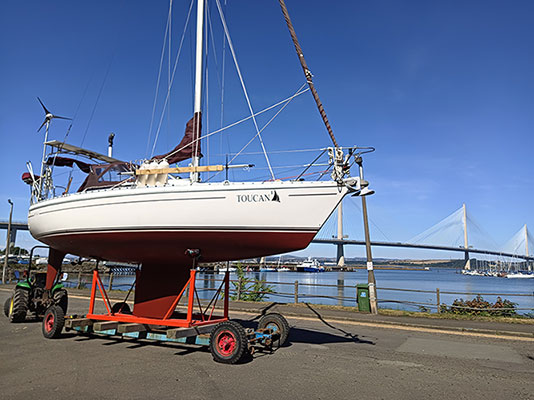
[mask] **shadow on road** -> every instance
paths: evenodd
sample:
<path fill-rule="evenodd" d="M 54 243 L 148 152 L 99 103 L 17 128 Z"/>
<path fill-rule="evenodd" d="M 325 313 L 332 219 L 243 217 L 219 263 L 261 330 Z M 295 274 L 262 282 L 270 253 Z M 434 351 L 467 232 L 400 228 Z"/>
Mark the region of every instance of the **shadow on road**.
<path fill-rule="evenodd" d="M 336 331 L 336 333 L 330 333 L 320 332 L 312 330 L 292 327 L 288 340 L 283 347 L 290 346 L 292 342 L 297 343 L 322 344 L 350 342 L 354 343 L 375 345 L 374 341 L 362 338 L 358 335 L 344 330 L 325 320 L 319 312 L 313 308 L 310 304 L 306 304 L 309 310 L 316 316 L 318 320 L 332 330 Z M 255 322 L 262 316 L 266 314 L 279 303 L 274 302 L 264 308 L 262 308 L 260 314 L 248 320 L 237 320 L 245 327 L 255 328 L 256 326 Z"/>
<path fill-rule="evenodd" d="M 146 347 L 157 347 L 171 349 L 176 351 L 174 354 L 178 356 L 184 356 L 195 353 L 210 353 L 209 346 L 198 344 L 184 344 L 173 342 L 166 342 L 151 340 L 133 338 L 115 337 L 90 333 L 84 333 L 78 332 L 74 333 L 70 332 L 61 334 L 61 339 L 77 337 L 73 340 L 80 342 L 92 341 L 96 340 L 100 341 L 102 346 L 110 346 L 127 344 L 126 349 L 133 350 Z M 246 364 L 252 361 L 254 357 L 248 354 L 246 354 L 237 364 Z M 263 355 L 267 353 L 259 353 Z"/>

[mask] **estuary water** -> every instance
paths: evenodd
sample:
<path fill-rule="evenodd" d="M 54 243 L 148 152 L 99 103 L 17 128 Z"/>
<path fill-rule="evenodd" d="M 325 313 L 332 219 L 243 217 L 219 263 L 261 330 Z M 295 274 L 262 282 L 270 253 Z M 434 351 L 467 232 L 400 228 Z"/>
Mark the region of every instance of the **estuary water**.
<path fill-rule="evenodd" d="M 453 269 L 436 268 L 426 271 L 400 270 L 376 270 L 375 274 L 378 291 L 379 307 L 418 311 L 422 305 L 435 313 L 437 301 L 436 289 L 440 289 L 440 302 L 449 305 L 457 298 L 471 299 L 480 293 L 486 301 L 495 302 L 498 296 L 517 303 L 518 312 L 523 314 L 534 311 L 534 279 L 513 279 L 462 275 Z M 356 306 L 356 284 L 367 283 L 367 270 L 354 271 L 310 273 L 304 272 L 246 272 L 245 277 L 252 279 L 262 279 L 272 286 L 276 293 L 268 295 L 265 300 L 279 302 L 294 302 L 295 281 L 298 281 L 299 302 L 322 304 L 352 306 Z M 200 297 L 206 299 L 211 297 L 220 285 L 224 274 L 198 272 L 196 285 Z M 133 281 L 133 276 L 115 276 L 112 288 L 127 290 Z M 407 289 L 428 291 L 431 293 L 391 290 L 387 289 Z M 232 271 L 230 279 L 238 279 Z M 103 280 L 107 286 L 107 276 L 103 276 Z M 529 296 L 517 296 L 518 292 Z M 448 292 L 463 292 L 457 294 Z"/>

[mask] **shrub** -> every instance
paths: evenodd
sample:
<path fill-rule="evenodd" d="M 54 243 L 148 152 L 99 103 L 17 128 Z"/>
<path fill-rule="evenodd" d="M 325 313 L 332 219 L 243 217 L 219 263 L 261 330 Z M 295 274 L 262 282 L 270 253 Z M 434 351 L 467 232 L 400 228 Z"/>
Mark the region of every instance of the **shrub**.
<path fill-rule="evenodd" d="M 238 263 L 236 272 L 237 278 L 237 282 L 232 282 L 233 290 L 234 294 L 230 296 L 230 300 L 257 301 L 255 302 L 264 300 L 267 295 L 271 293 L 274 293 L 273 286 L 267 285 L 265 281 L 260 279 L 253 279 L 245 277 L 242 265 Z"/>
<path fill-rule="evenodd" d="M 466 315 L 495 316 L 513 316 L 517 315 L 516 309 L 517 303 L 512 302 L 509 300 L 504 300 L 499 296 L 494 304 L 493 304 L 483 299 L 482 295 L 477 295 L 473 300 L 465 300 L 461 298 L 455 300 L 449 308 L 446 304 L 441 304 L 441 313 L 448 313 Z"/>

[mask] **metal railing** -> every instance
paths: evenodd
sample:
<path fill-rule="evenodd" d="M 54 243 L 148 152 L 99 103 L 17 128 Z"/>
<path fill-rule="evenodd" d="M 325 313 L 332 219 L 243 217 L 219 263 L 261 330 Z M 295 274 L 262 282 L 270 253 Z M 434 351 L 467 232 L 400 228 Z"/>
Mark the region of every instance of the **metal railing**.
<path fill-rule="evenodd" d="M 313 299 L 324 299 L 335 300 L 341 303 L 348 302 L 350 306 L 357 306 L 357 285 L 320 284 L 300 282 L 296 280 L 292 282 L 262 281 L 266 285 L 275 285 L 279 287 L 291 287 L 293 290 L 259 291 L 246 290 L 246 294 L 259 294 L 292 300 L 286 302 L 296 304 Z M 438 288 L 434 290 L 412 289 L 384 287 L 377 287 L 379 304 L 398 304 L 434 310 L 439 313 L 445 305 L 441 301 L 443 295 L 479 296 L 497 296 L 502 298 L 517 297 L 534 297 L 534 292 L 528 293 L 506 293 L 484 292 L 443 291 Z M 92 274 L 78 271 L 72 272 L 65 271 L 70 275 L 64 282 L 65 286 L 80 289 L 90 287 L 92 280 Z M 415 301 L 396 298 L 388 298 L 388 296 L 379 296 L 384 292 L 423 293 L 432 295 L 435 301 Z M 202 292 L 208 292 L 217 291 L 216 284 L 222 282 L 223 278 L 207 278 L 197 277 L 197 291 Z M 114 273 L 102 274 L 103 281 L 108 290 L 129 290 L 132 285 L 133 281 L 119 284 L 115 282 Z M 446 306 L 450 308 L 481 311 L 534 311 L 534 308 L 523 307 L 505 308 L 478 308 L 455 305 Z M 236 300 L 240 300 L 244 297 L 240 290 L 244 284 L 237 279 L 231 280 L 230 295 Z M 339 291 L 337 295 L 318 293 L 310 293 L 302 288 L 334 288 Z M 215 287 L 199 287 L 198 283 L 212 282 Z M 348 292 L 353 291 L 354 295 L 344 295 Z"/>

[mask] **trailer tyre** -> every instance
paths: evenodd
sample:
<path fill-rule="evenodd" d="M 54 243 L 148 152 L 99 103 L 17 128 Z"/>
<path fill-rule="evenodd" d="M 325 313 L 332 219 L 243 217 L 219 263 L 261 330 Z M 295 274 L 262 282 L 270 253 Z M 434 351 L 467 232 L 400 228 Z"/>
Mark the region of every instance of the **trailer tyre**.
<path fill-rule="evenodd" d="M 57 305 L 62 308 L 64 314 L 67 314 L 68 302 L 68 294 L 66 290 L 64 289 L 59 289 L 54 292 L 53 297 L 54 304 Z"/>
<path fill-rule="evenodd" d="M 266 329 L 264 328 L 272 329 L 274 336 L 273 344 L 279 347 L 283 346 L 286 342 L 289 335 L 290 327 L 287 321 L 281 314 L 277 313 L 270 313 L 261 317 L 258 324 L 258 329 Z"/>
<path fill-rule="evenodd" d="M 13 297 L 11 296 L 5 301 L 4 306 L 4 312 L 5 316 L 9 318 L 13 305 Z"/>
<path fill-rule="evenodd" d="M 55 305 L 51 305 L 46 311 L 43 319 L 42 326 L 42 331 L 45 338 L 49 339 L 58 338 L 61 334 L 65 322 L 63 309 L 59 306 Z"/>
<path fill-rule="evenodd" d="M 10 322 L 22 322 L 25 320 L 28 309 L 29 295 L 29 291 L 23 288 L 17 287 L 14 289 L 13 300 L 12 306 L 10 306 L 10 311 L 9 316 Z"/>
<path fill-rule="evenodd" d="M 214 360 L 221 363 L 232 364 L 238 363 L 240 361 L 247 351 L 248 345 L 248 340 L 244 329 L 239 323 L 232 321 L 225 321 L 216 325 L 210 336 L 210 351 Z"/>
<path fill-rule="evenodd" d="M 132 314 L 129 305 L 125 302 L 118 302 L 113 305 L 111 309 L 112 313 L 119 313 L 119 312 L 123 314 Z"/>

